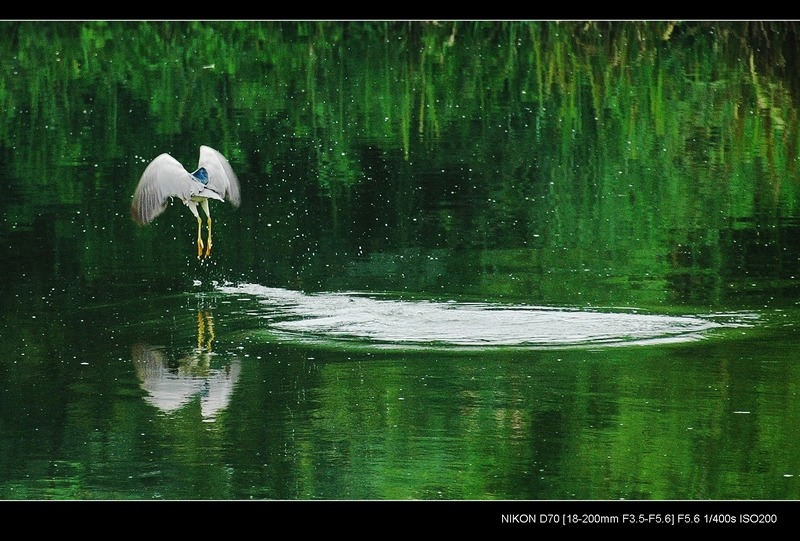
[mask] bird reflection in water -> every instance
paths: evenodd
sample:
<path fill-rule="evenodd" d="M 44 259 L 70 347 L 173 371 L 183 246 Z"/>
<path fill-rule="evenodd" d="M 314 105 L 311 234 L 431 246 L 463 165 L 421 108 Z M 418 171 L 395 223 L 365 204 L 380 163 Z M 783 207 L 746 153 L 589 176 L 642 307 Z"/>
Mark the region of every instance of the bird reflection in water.
<path fill-rule="evenodd" d="M 215 339 L 214 323 L 211 311 L 207 309 L 197 309 L 197 344 L 189 353 L 173 361 L 166 347 L 137 343 L 132 348 L 132 357 L 141 388 L 147 393 L 145 400 L 166 414 L 176 412 L 199 396 L 202 418 L 207 421 L 213 421 L 219 412 L 226 409 L 240 373 L 240 360 L 235 355 L 223 368 L 212 368 L 212 359 L 217 355 L 213 350 L 213 343 Z"/>

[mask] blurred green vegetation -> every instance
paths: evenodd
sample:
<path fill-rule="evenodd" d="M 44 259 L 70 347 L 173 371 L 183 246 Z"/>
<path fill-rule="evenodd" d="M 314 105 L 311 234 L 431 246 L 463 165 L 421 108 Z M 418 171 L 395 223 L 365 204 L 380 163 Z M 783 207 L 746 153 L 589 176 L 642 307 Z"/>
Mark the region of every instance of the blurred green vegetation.
<path fill-rule="evenodd" d="M 252 362 L 218 432 L 199 427 L 191 409 L 153 421 L 129 367 L 131 329 L 145 320 L 174 348 L 195 344 L 194 329 L 181 329 L 181 304 L 169 305 L 160 295 L 225 278 L 299 289 L 395 291 L 409 297 L 473 298 L 550 304 L 632 306 L 678 312 L 796 306 L 800 265 L 798 206 L 798 27 L 796 22 L 504 22 L 2 21 L 0 25 L 0 237 L 5 253 L 0 289 L 4 391 L 0 394 L 3 462 L 2 497 L 333 498 L 796 498 L 794 436 L 798 422 L 792 342 L 797 310 L 780 312 L 784 336 L 765 342 L 754 328 L 743 340 L 710 340 L 695 347 L 607 351 L 501 352 L 485 357 L 331 353 L 230 338 L 241 330 L 230 324 L 228 341 L 279 362 Z M 147 162 L 165 150 L 190 166 L 201 143 L 215 146 L 229 157 L 242 182 L 244 202 L 238 211 L 216 205 L 215 260 L 203 267 L 194 260 L 194 224 L 183 208 L 170 209 L 151 227 L 138 229 L 127 215 L 131 194 Z"/>
<path fill-rule="evenodd" d="M 305 287 L 337 287 L 337 275 L 367 281 L 366 288 L 409 289 L 409 279 L 386 265 L 402 257 L 420 279 L 411 289 L 556 300 L 566 278 L 573 286 L 571 301 L 600 279 L 606 290 L 590 296 L 589 302 L 606 302 L 636 290 L 625 302 L 659 302 L 698 294 L 674 293 L 700 277 L 701 303 L 724 297 L 735 231 L 759 229 L 777 258 L 787 235 L 777 226 L 797 217 L 797 24 L 790 22 L 488 22 L 466 21 L 419 22 L 87 21 L 83 22 L 0 22 L 0 150 L 8 196 L 1 201 L 3 231 L 19 231 L 52 214 L 56 235 L 69 253 L 78 231 L 89 249 L 75 265 L 89 278 L 123 262 L 130 229 L 125 209 L 144 163 L 165 149 L 190 164 L 200 143 L 217 145 L 234 163 L 245 183 L 246 202 L 237 227 L 227 229 L 241 259 L 234 273 Z M 176 264 L 162 248 L 166 227 L 138 235 L 150 260 Z M 470 268 L 471 277 L 443 278 L 451 266 Z M 797 267 L 775 271 L 782 280 Z M 173 230 L 183 222 L 163 217 Z M 270 258 L 262 256 L 264 243 L 270 242 Z M 442 250 L 455 256 L 438 260 Z"/>

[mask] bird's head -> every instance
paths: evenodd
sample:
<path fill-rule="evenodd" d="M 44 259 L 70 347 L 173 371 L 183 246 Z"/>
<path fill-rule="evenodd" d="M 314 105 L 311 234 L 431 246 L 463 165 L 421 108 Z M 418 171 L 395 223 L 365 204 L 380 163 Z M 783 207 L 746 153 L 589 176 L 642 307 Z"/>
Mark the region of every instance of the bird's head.
<path fill-rule="evenodd" d="M 209 181 L 208 173 L 204 167 L 201 167 L 191 174 L 197 179 L 197 180 L 204 185 L 207 185 Z"/>

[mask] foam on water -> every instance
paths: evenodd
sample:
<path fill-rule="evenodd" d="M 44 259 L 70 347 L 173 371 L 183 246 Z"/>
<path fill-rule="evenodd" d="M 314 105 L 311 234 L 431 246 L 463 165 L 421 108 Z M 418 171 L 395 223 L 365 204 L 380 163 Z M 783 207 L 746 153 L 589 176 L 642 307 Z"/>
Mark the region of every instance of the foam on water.
<path fill-rule="evenodd" d="M 724 317 L 674 316 L 638 313 L 634 311 L 607 311 L 480 303 L 413 301 L 376 298 L 357 293 L 305 293 L 255 284 L 242 284 L 235 286 L 218 286 L 218 290 L 228 294 L 246 295 L 258 300 L 264 309 L 260 316 L 270 320 L 270 329 L 276 333 L 297 339 L 358 340 L 379 344 L 487 347 L 494 346 L 554 347 L 600 345 L 646 344 L 696 340 L 712 329 L 747 325 L 747 315 L 728 314 Z"/>

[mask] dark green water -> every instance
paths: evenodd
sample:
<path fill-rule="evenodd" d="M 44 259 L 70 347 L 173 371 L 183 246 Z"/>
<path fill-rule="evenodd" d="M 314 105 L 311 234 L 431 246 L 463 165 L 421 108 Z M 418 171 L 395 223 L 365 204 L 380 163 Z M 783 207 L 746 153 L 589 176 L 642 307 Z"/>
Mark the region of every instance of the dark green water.
<path fill-rule="evenodd" d="M 800 243 L 796 25 L 785 23 L 195 23 L 0 23 L 0 248 L 0 499 L 15 499 L 697 500 L 800 499 L 800 367 L 797 350 Z M 137 227 L 129 216 L 130 199 L 147 162 L 166 151 L 193 170 L 201 143 L 225 153 L 242 183 L 242 206 L 214 205 L 214 253 L 206 262 L 196 259 L 196 222 L 178 200 L 149 226 Z"/>

